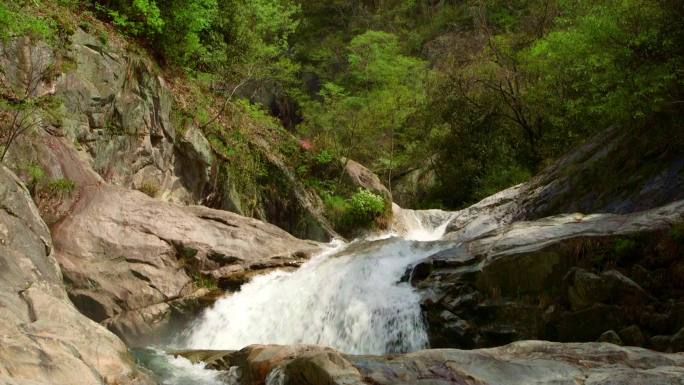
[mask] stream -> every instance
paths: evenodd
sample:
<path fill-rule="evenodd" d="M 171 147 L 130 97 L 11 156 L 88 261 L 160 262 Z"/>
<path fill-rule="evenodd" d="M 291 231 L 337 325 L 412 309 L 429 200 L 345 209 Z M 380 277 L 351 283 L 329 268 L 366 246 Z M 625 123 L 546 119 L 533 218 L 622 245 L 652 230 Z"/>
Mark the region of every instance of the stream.
<path fill-rule="evenodd" d="M 445 243 L 438 241 L 443 234 L 448 221 L 435 227 L 421 222 L 420 218 L 414 216 L 402 238 L 391 233 L 345 243 L 336 239 L 324 250 L 294 272 L 277 271 L 255 278 L 243 286 L 239 292 L 226 295 L 205 311 L 180 335 L 172 346 L 144 350 L 137 354 L 142 364 L 157 374 L 165 385 L 213 385 L 238 383 L 238 374 L 206 370 L 202 364 L 193 364 L 181 357 L 172 357 L 163 353 L 164 349 L 237 350 L 252 344 L 311 344 L 328 346 L 348 354 L 380 354 L 412 352 L 429 347 L 426 329 L 421 312 L 419 295 L 408 283 L 405 276 L 408 266 L 446 247 Z"/>

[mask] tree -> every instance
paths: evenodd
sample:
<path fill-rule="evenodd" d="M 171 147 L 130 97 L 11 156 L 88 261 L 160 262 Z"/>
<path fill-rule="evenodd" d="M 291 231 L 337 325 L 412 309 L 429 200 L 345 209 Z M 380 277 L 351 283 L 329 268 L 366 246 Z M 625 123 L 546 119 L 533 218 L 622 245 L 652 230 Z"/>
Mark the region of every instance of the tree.
<path fill-rule="evenodd" d="M 18 45 L 19 48 L 18 63 L 21 70 L 14 84 L 10 83 L 4 73 L 0 73 L 0 114 L 2 118 L 0 122 L 0 138 L 2 145 L 0 149 L 0 162 L 3 162 L 10 148 L 19 137 L 42 125 L 42 119 L 38 113 L 39 105 L 43 100 L 42 95 L 38 95 L 38 89 L 43 82 L 51 77 L 54 70 L 50 56 L 42 52 L 35 52 L 31 45 L 31 37 L 23 37 Z"/>
<path fill-rule="evenodd" d="M 353 38 L 347 46 L 346 70 L 339 74 L 337 81 L 325 83 L 320 92 L 320 100 L 314 100 L 305 105 L 305 129 L 323 141 L 340 148 L 336 153 L 347 158 L 352 157 L 370 166 L 384 175 L 389 185 L 402 149 L 398 138 L 410 115 L 417 111 L 425 100 L 424 82 L 428 72 L 425 62 L 402 54 L 397 37 L 389 33 L 378 31 L 368 31 Z"/>

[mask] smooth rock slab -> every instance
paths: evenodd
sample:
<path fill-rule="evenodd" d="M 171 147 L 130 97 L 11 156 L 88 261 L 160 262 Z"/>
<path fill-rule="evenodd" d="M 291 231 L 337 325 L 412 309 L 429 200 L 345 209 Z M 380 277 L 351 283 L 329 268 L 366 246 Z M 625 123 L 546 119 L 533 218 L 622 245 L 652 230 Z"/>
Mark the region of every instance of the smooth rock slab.
<path fill-rule="evenodd" d="M 605 384 L 636 385 L 654 384 L 663 385 L 684 385 L 684 354 L 663 354 L 639 348 L 627 348 L 605 343 L 576 343 L 568 344 L 539 341 L 522 341 L 498 348 L 471 350 L 435 349 L 401 355 L 383 356 L 349 356 L 328 348 L 311 346 L 298 346 L 254 345 L 237 352 L 186 352 L 180 354 L 196 362 L 206 357 L 209 368 L 223 370 L 236 366 L 244 373 L 250 373 L 241 377 L 241 385 L 261 385 L 268 379 L 278 378 L 283 385 L 359 385 L 363 384 L 384 385 L 549 385 Z"/>
<path fill-rule="evenodd" d="M 81 311 L 96 321 L 106 324 L 120 335 L 130 337 L 129 342 L 141 343 L 137 336 L 148 335 L 167 322 L 172 309 L 184 306 L 183 299 L 195 300 L 199 283 L 215 284 L 223 278 L 237 276 L 239 280 L 246 280 L 253 274 L 275 268 L 296 266 L 320 248 L 316 242 L 299 240 L 275 226 L 231 213 L 198 206 L 181 206 L 153 199 L 140 192 L 104 185 L 84 189 L 81 199 L 74 207 L 72 214 L 53 227 L 57 257 L 69 286 L 69 294 Z"/>

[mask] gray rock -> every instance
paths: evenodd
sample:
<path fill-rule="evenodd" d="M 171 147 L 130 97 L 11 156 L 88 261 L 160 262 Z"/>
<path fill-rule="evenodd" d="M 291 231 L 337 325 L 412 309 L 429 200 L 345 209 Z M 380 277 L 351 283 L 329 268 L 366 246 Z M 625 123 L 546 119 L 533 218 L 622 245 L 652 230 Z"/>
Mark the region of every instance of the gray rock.
<path fill-rule="evenodd" d="M 377 175 L 361 164 L 351 159 L 342 160 L 344 171 L 347 183 L 357 187 L 367 189 L 386 198 L 391 201 L 392 199 L 390 191 L 385 186 Z"/>
<path fill-rule="evenodd" d="M 0 384 L 60 385 L 127 384 L 152 384 L 149 380 L 137 370 L 123 342 L 103 327 L 80 314 L 70 301 L 62 283 L 62 275 L 54 256 L 52 242 L 48 229 L 41 219 L 28 193 L 19 180 L 4 167 L 0 166 L 0 293 Z"/>
<path fill-rule="evenodd" d="M 571 282 L 568 292 L 568 297 L 570 301 L 572 308 L 576 310 L 589 306 L 595 303 L 629 303 L 633 305 L 643 303 L 648 296 L 640 286 L 633 281 L 616 271 L 612 270 L 605 272 L 600 275 L 596 275 L 581 269 L 577 269 L 569 273 Z"/>
<path fill-rule="evenodd" d="M 446 339 L 449 321 L 441 316 L 448 310 L 468 322 L 482 338 L 477 340 L 478 346 L 486 347 L 521 339 L 549 339 L 561 341 L 594 341 L 608 329 L 621 330 L 638 322 L 640 328 L 653 324 L 653 330 L 644 330 L 650 334 L 661 334 L 676 317 L 672 315 L 649 322 L 640 322 L 639 312 L 658 314 L 667 305 L 650 294 L 621 272 L 613 269 L 599 273 L 576 267 L 578 263 L 590 263 L 592 252 L 610 253 L 616 239 L 639 233 L 642 239 L 659 239 L 673 224 L 684 222 L 684 200 L 643 212 L 627 214 L 562 215 L 534 221 L 521 221 L 483 232 L 475 231 L 473 240 L 463 231 L 452 233 L 454 245 L 414 265 L 413 283 L 423 295 L 423 307 L 428 324 L 431 345 L 443 347 L 469 347 L 456 339 Z M 474 300 L 457 300 L 468 293 L 480 293 Z M 627 343 L 646 345 L 646 338 L 639 338 Z M 580 253 L 588 254 L 582 262 Z"/>
<path fill-rule="evenodd" d="M 674 352 L 675 351 L 680 351 L 678 352 L 684 351 L 684 327 L 683 327 L 673 336 L 672 337 L 671 342 L 671 346 Z"/>
<path fill-rule="evenodd" d="M 623 341 L 621 340 L 619 335 L 613 330 L 609 330 L 600 335 L 598 342 L 602 342 L 609 343 L 617 345 L 622 345 Z"/>
<path fill-rule="evenodd" d="M 644 346 L 646 339 L 643 334 L 640 328 L 636 325 L 631 325 L 619 331 L 618 333 L 625 345 L 634 346 Z"/>
<path fill-rule="evenodd" d="M 56 250 L 56 256 L 69 283 L 69 294 L 81 311 L 98 322 L 104 323 L 119 334 L 138 344 L 145 342 L 136 336 L 154 336 L 154 331 L 168 325 L 170 315 L 190 301 L 195 301 L 198 275 L 215 284 L 222 278 L 239 276 L 243 283 L 252 276 L 277 268 L 289 268 L 297 266 L 320 247 L 316 242 L 298 240 L 277 227 L 231 213 L 195 206 L 183 207 L 153 199 L 139 192 L 116 187 L 104 185 L 85 189 L 70 215 L 53 228 Z M 217 255 L 231 256 L 231 263 L 216 258 Z"/>
<path fill-rule="evenodd" d="M 679 385 L 684 384 L 684 354 L 665 354 L 637 348 L 626 348 L 610 344 L 593 343 L 577 344 L 565 344 L 537 341 L 524 341 L 497 348 L 474 350 L 435 349 L 400 355 L 384 356 L 356 356 L 340 354 L 328 348 L 308 346 L 250 346 L 239 352 L 185 352 L 181 354 L 196 362 L 208 358 L 213 369 L 227 369 L 226 365 L 238 366 L 243 374 L 240 380 L 242 385 L 263 384 L 266 378 L 277 378 L 283 385 L 325 385 L 334 384 L 357 385 L 372 383 L 378 385 L 407 385 L 411 384 L 450 385 L 454 384 L 475 385 L 573 385 L 577 383 L 629 385 L 658 384 Z"/>

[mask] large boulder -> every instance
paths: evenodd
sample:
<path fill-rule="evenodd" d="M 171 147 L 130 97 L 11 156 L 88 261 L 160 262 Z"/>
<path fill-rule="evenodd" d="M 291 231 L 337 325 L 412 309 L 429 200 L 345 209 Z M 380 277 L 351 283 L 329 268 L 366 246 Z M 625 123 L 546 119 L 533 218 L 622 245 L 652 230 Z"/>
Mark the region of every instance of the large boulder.
<path fill-rule="evenodd" d="M 138 336 L 151 335 L 162 326 L 168 326 L 171 314 L 176 311 L 180 313 L 207 294 L 207 289 L 236 290 L 252 276 L 277 268 L 293 268 L 299 265 L 320 247 L 316 242 L 298 240 L 278 227 L 232 213 L 195 206 L 181 206 L 153 199 L 140 192 L 112 186 L 103 185 L 84 188 L 70 215 L 53 227 L 56 250 L 56 257 L 63 269 L 70 296 L 80 310 L 94 320 L 105 324 L 129 341 L 143 342 Z"/>
<path fill-rule="evenodd" d="M 390 192 L 377 175 L 361 164 L 351 159 L 343 159 L 342 161 L 344 174 L 347 183 L 354 187 L 366 189 L 374 193 L 384 197 L 391 201 L 392 197 Z"/>
<path fill-rule="evenodd" d="M 355 356 L 342 354 L 328 348 L 309 346 L 250 346 L 238 352 L 185 352 L 180 354 L 195 362 L 206 361 L 209 368 L 220 370 L 235 368 L 242 374 L 239 379 L 241 385 L 261 385 L 265 383 L 277 383 L 285 385 L 362 385 L 367 384 L 388 385 L 417 384 L 446 385 L 451 384 L 474 385 L 573 385 L 579 383 L 597 385 L 636 385 L 649 384 L 684 385 L 684 355 L 659 353 L 637 348 L 627 348 L 602 343 L 569 344 L 535 341 L 526 341 L 492 349 L 470 350 L 437 349 L 420 351 L 403 355 L 381 356 Z"/>
<path fill-rule="evenodd" d="M 71 303 L 62 283 L 62 275 L 54 256 L 52 241 L 48 228 L 41 219 L 25 187 L 11 172 L 0 166 L 0 256 L 0 372 L 0 383 L 11 385 L 44 385 L 147 384 L 151 382 L 137 370 L 133 360 L 122 341 L 106 329 L 82 315 Z"/>
<path fill-rule="evenodd" d="M 684 247 L 680 233 L 684 225 L 684 201 L 679 201 L 659 208 L 631 214 L 562 215 L 534 221 L 524 221 L 482 232 L 471 239 L 464 238 L 464 233 L 451 233 L 457 241 L 453 246 L 431 256 L 412 267 L 410 282 L 421 292 L 432 347 L 489 347 L 524 339 L 544 339 L 560 341 L 595 341 L 608 330 L 621 331 L 620 337 L 627 343 L 668 350 L 670 345 L 649 342 L 653 336 L 673 336 L 681 326 L 676 305 L 682 299 L 684 262 L 680 257 Z"/>

